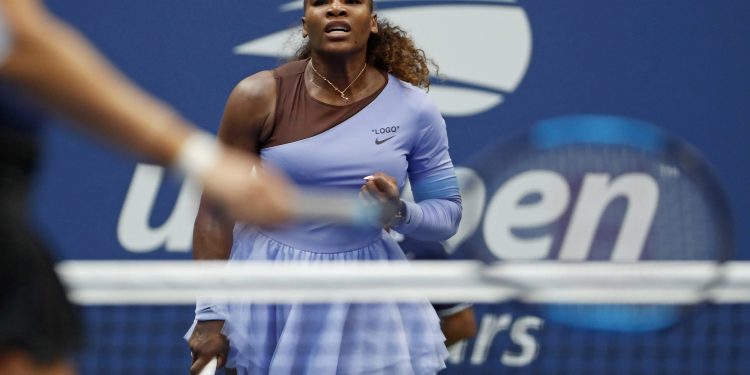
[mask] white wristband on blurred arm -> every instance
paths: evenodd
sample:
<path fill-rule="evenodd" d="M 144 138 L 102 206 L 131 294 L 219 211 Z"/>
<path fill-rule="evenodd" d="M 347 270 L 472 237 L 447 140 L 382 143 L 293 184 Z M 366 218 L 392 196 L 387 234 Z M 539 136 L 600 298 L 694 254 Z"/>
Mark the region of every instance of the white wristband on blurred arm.
<path fill-rule="evenodd" d="M 202 180 L 218 163 L 222 147 L 215 137 L 208 133 L 200 131 L 190 134 L 181 147 L 175 160 L 174 166 L 188 177 L 193 177 Z"/>

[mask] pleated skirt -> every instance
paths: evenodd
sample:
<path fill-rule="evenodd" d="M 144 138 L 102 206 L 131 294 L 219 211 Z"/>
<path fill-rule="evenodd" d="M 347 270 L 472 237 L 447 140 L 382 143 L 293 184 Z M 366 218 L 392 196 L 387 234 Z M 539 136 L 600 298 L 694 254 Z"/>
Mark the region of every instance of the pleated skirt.
<path fill-rule="evenodd" d="M 236 368 L 240 374 L 296 375 L 300 374 L 331 375 L 357 374 L 422 375 L 434 374 L 445 367 L 444 360 L 448 355 L 438 317 L 430 303 L 426 300 L 404 303 L 263 304 L 231 304 L 225 307 L 226 320 L 224 331 L 230 342 L 230 353 L 227 366 Z M 236 230 L 230 261 L 321 262 L 406 261 L 403 252 L 392 238 L 384 232 L 367 245 L 341 251 L 312 251 L 289 245 L 284 240 L 257 230 Z"/>

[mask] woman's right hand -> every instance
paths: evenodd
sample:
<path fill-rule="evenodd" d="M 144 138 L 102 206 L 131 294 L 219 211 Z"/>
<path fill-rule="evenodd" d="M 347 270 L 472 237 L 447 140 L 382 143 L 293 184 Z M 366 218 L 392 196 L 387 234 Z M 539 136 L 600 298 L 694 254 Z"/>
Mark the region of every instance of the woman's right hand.
<path fill-rule="evenodd" d="M 190 369 L 190 375 L 198 375 L 203 368 L 214 358 L 218 358 L 218 364 L 217 368 L 223 367 L 226 363 L 227 356 L 229 351 L 229 342 L 226 336 L 221 333 L 225 321 L 215 320 L 213 321 L 203 321 L 197 322 L 188 343 L 191 352 L 192 362 Z"/>
<path fill-rule="evenodd" d="M 394 222 L 394 218 L 401 209 L 402 203 L 400 199 L 400 194 L 397 181 L 394 177 L 382 172 L 377 172 L 370 176 L 365 177 L 366 183 L 361 186 L 360 192 L 360 196 L 367 201 L 378 205 L 381 210 L 381 215 L 380 220 L 383 225 L 385 230 L 389 230 Z"/>

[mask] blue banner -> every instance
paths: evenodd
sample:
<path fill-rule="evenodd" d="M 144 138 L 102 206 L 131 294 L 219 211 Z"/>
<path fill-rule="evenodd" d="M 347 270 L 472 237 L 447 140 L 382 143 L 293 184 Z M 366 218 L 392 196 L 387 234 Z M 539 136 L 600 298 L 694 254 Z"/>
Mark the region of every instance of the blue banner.
<path fill-rule="evenodd" d="M 605 260 L 681 259 L 750 260 L 750 173 L 750 149 L 744 145 L 750 135 L 750 73 L 749 2 L 575 0 L 562 3 L 512 0 L 457 1 L 377 0 L 378 15 L 404 27 L 441 69 L 429 92 L 447 120 L 452 155 L 457 165 L 465 206 L 460 232 L 445 244 L 454 257 L 493 260 L 528 259 Z M 51 0 L 47 4 L 59 15 L 76 26 L 129 76 L 208 131 L 216 132 L 227 96 L 237 82 L 254 72 L 273 68 L 292 51 L 300 36 L 301 1 Z M 133 161 L 126 156 L 96 145 L 63 127 L 48 129 L 46 154 L 36 193 L 36 219 L 64 259 L 188 259 L 198 190 L 159 167 Z M 480 336 L 450 357 L 455 374 L 471 370 L 533 366 L 537 370 L 561 368 L 564 359 L 545 359 L 543 339 L 558 334 L 537 311 L 517 311 L 504 306 L 502 311 L 479 308 Z M 616 345 L 637 345 L 625 338 Z M 581 352 L 570 349 L 571 362 Z"/>

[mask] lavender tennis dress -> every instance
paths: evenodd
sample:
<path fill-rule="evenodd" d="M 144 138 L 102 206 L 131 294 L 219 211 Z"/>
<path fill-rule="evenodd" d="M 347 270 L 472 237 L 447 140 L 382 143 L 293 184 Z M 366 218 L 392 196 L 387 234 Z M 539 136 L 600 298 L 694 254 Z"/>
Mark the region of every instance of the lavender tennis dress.
<path fill-rule="evenodd" d="M 428 301 L 414 303 L 330 304 L 236 304 L 197 311 L 197 320 L 217 318 L 226 320 L 224 332 L 229 338 L 231 350 L 227 366 L 237 368 L 240 374 L 309 375 L 362 374 L 416 375 L 433 374 L 443 368 L 447 354 L 437 315 Z M 263 148 L 260 153 L 264 161 L 283 171 L 296 183 L 304 186 L 331 187 L 359 190 L 364 182 L 363 177 L 381 171 L 395 177 L 402 188 L 408 175 L 419 203 L 407 203 L 407 220 L 397 230 L 417 237 L 436 240 L 446 238 L 455 232 L 461 214 L 460 195 L 448 149 L 444 120 L 423 91 L 390 76 L 386 85 L 372 102 L 350 118 L 319 134 L 289 143 Z M 281 229 L 270 230 L 241 225 L 236 225 L 230 261 L 323 262 L 375 261 L 405 260 L 404 254 L 397 244 L 381 227 L 358 228 L 322 222 L 293 224 Z"/>

